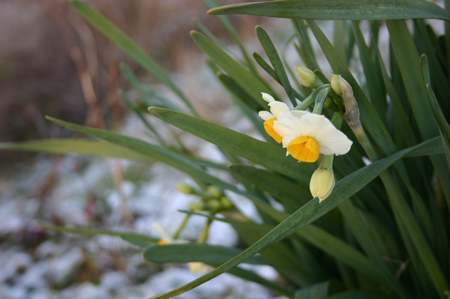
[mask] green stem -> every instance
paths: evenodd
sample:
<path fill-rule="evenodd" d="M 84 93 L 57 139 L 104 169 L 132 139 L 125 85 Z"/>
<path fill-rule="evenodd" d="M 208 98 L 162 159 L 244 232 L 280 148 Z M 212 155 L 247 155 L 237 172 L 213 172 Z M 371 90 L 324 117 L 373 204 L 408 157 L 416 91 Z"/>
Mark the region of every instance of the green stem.
<path fill-rule="evenodd" d="M 180 234 L 181 234 L 182 231 L 185 227 L 191 215 L 192 214 L 187 214 L 182 222 L 173 236 L 173 237 L 174 240 L 178 239 Z"/>
<path fill-rule="evenodd" d="M 202 244 L 206 243 L 208 236 L 210 226 L 213 220 L 212 218 L 208 218 L 208 219 L 205 225 L 202 230 L 197 242 L 197 243 Z M 211 216 L 214 216 L 213 212 L 212 214 L 211 212 Z"/>

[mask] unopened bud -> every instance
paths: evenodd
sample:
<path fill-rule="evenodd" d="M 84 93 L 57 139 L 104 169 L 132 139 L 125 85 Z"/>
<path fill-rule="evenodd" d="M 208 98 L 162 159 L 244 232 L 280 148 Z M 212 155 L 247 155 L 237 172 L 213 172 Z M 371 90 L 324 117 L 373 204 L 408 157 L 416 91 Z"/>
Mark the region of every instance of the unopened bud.
<path fill-rule="evenodd" d="M 214 197 L 221 197 L 223 194 L 222 189 L 218 188 L 220 187 L 214 186 L 209 186 L 207 189 L 208 192 Z"/>
<path fill-rule="evenodd" d="M 220 210 L 221 210 L 222 206 L 219 200 L 213 199 L 211 200 L 209 200 L 207 204 L 207 209 L 212 212 L 216 212 Z"/>
<path fill-rule="evenodd" d="M 190 205 L 190 209 L 193 211 L 205 211 L 206 206 L 204 202 L 200 201 L 193 201 L 188 205 Z"/>
<path fill-rule="evenodd" d="M 332 74 L 330 79 L 331 85 L 332 88 L 335 93 L 341 96 L 342 95 L 342 91 L 341 87 L 340 80 L 339 80 L 341 76 L 339 75 Z"/>
<path fill-rule="evenodd" d="M 195 192 L 194 188 L 190 185 L 185 183 L 177 183 L 176 185 L 176 189 L 182 193 L 187 194 L 194 194 Z"/>
<path fill-rule="evenodd" d="M 301 84 L 306 87 L 313 87 L 316 80 L 316 77 L 315 73 L 311 70 L 305 67 L 299 66 L 295 66 L 295 70 L 297 75 L 299 79 Z"/>
<path fill-rule="evenodd" d="M 319 202 L 321 202 L 328 197 L 331 193 L 335 185 L 335 180 L 333 171 L 328 169 L 318 168 L 313 174 L 310 181 L 310 190 L 312 195 L 319 198 Z"/>
<path fill-rule="evenodd" d="M 339 75 L 332 75 L 331 80 L 331 84 L 334 91 L 342 97 L 345 107 L 345 113 L 343 116 L 347 122 L 356 135 L 362 128 L 360 121 L 360 114 L 359 110 L 358 105 L 355 99 L 352 88 L 348 82 Z M 334 81 L 334 86 L 332 85 Z"/>
<path fill-rule="evenodd" d="M 220 201 L 222 206 L 224 210 L 228 210 L 232 208 L 233 208 L 234 205 L 233 204 L 227 197 L 223 196 L 224 197 L 221 197 Z"/>

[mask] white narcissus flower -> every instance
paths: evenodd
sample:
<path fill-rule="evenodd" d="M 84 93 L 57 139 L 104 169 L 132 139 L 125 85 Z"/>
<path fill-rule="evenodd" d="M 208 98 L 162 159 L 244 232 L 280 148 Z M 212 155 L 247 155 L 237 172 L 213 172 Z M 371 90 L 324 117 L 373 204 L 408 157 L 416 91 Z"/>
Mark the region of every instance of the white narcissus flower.
<path fill-rule="evenodd" d="M 325 116 L 311 113 L 305 113 L 300 117 L 296 117 L 283 113 L 279 113 L 273 127 L 274 130 L 282 139 L 283 148 L 287 148 L 287 155 L 290 154 L 297 160 L 305 162 L 314 162 L 318 160 L 320 154 L 329 155 L 341 155 L 345 154 L 350 150 L 352 143 L 345 134 L 338 130 Z"/>
<path fill-rule="evenodd" d="M 262 93 L 263 99 L 269 103 L 270 108 L 270 112 L 266 111 L 259 111 L 259 115 L 264 121 L 264 127 L 267 133 L 279 143 L 283 142 L 282 141 L 282 137 L 274 130 L 274 122 L 276 121 L 279 114 L 282 113 L 289 116 L 300 117 L 310 112 L 302 111 L 291 111 L 285 103 L 277 101 L 270 95 L 266 93 Z"/>

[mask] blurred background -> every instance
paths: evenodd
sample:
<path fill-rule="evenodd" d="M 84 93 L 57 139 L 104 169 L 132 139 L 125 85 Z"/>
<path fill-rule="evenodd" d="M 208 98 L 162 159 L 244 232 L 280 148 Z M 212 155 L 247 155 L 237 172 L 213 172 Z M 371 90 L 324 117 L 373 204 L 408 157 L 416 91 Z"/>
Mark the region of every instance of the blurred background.
<path fill-rule="evenodd" d="M 175 231 L 183 217 L 176 209 L 188 207 L 189 198 L 174 189 L 176 182 L 192 182 L 179 172 L 159 164 L 149 166 L 130 162 L 69 155 L 0 151 L 0 295 L 1 299 L 38 298 L 144 298 L 170 290 L 199 276 L 190 273 L 186 265 L 158 265 L 146 263 L 140 256 L 141 250 L 115 237 L 101 236 L 89 237 L 43 230 L 36 220 L 49 224 L 134 231 L 155 235 L 153 224 L 158 221 L 170 232 Z M 46 121 L 43 116 L 48 115 L 74 123 L 112 130 L 145 139 L 149 137 L 141 123 L 130 114 L 116 92 L 120 89 L 127 91 L 132 99 L 134 94 L 119 72 L 119 62 L 126 62 L 144 85 L 150 86 L 169 98 L 174 97 L 102 35 L 85 22 L 66 0 L 0 0 L 0 142 L 14 142 L 48 138 L 72 138 L 75 134 Z M 208 8 L 201 0 L 166 0 L 162 1 L 134 0 L 89 0 L 88 2 L 119 27 L 153 57 L 190 98 L 203 117 L 242 131 L 248 130 L 248 123 L 241 123 L 224 91 L 215 83 L 213 74 L 203 66 L 205 58 L 190 38 L 189 31 L 196 29 L 191 18 L 197 18 L 227 45 L 232 41 L 215 17 L 206 15 Z M 228 275 L 224 276 L 188 294 L 183 298 L 271 298 L 275 295 L 251 283 L 245 283 Z M 250 17 L 230 17 L 241 38 L 251 51 L 261 50 L 255 38 L 254 27 L 258 24 L 272 26 L 273 20 Z M 238 238 L 227 225 L 213 224 L 209 243 L 235 246 Z M 185 143 L 201 154 L 220 157 L 213 148 L 177 131 Z M 194 217 L 181 237 L 195 241 L 204 221 Z M 273 280 L 277 276 L 265 269 L 255 269 Z M 242 201 L 242 210 L 252 215 L 251 208 Z M 221 5 L 242 2 L 238 0 L 222 0 Z"/>

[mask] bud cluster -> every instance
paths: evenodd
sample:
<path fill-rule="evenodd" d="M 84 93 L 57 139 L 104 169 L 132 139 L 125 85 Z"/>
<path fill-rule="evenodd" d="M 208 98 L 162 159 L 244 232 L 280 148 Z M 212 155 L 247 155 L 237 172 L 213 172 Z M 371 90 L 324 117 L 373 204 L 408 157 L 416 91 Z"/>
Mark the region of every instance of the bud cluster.
<path fill-rule="evenodd" d="M 216 186 L 211 185 L 206 188 L 206 191 L 197 190 L 189 184 L 183 183 L 178 183 L 176 186 L 177 190 L 185 194 L 198 196 L 201 199 L 190 202 L 190 209 L 194 211 L 207 211 L 211 213 L 217 213 L 232 210 L 234 207 L 233 203 L 226 197 L 222 189 Z"/>

